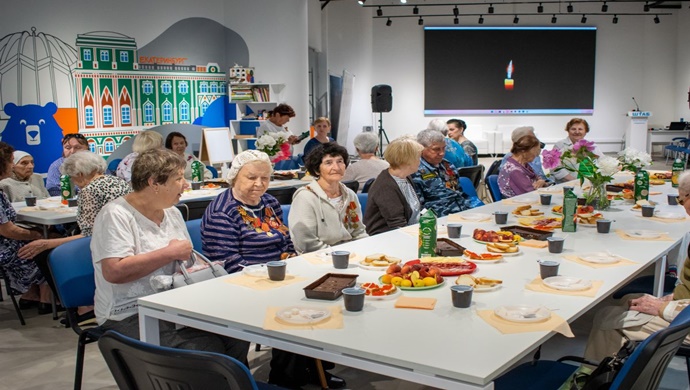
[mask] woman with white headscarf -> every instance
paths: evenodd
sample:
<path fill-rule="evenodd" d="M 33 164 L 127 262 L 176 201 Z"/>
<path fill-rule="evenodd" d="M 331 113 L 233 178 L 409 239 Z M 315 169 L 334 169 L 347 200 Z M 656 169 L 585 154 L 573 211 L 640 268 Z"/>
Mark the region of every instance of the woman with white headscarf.
<path fill-rule="evenodd" d="M 40 175 L 34 174 L 34 159 L 29 153 L 22 151 L 15 151 L 14 154 L 11 176 L 0 181 L 0 188 L 7 196 L 11 202 L 23 201 L 26 196 L 34 196 L 40 199 L 46 198 L 50 196 L 44 184 L 43 178 Z"/>

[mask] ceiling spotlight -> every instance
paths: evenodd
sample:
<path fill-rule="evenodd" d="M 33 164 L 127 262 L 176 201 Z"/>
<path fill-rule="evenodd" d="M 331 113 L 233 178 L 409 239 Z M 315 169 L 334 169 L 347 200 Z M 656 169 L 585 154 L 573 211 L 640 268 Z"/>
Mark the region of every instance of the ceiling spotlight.
<path fill-rule="evenodd" d="M 543 13 L 544 9 L 543 5 L 541 4 L 543 3 L 539 3 L 538 7 L 537 8 L 537 12 L 539 13 Z"/>
<path fill-rule="evenodd" d="M 493 14 L 494 12 L 494 8 L 492 4 L 491 3 L 488 9 L 488 13 L 490 14 Z"/>
<path fill-rule="evenodd" d="M 420 17 L 418 21 L 418 25 L 423 25 L 424 23 L 423 19 L 420 15 Z"/>
<path fill-rule="evenodd" d="M 551 19 L 551 23 L 554 24 L 558 23 L 557 22 L 557 18 L 555 14 L 554 14 Z"/>
<path fill-rule="evenodd" d="M 392 24 L 392 22 L 390 18 L 389 17 L 386 23 L 386 26 L 391 26 Z"/>
<path fill-rule="evenodd" d="M 660 19 L 657 14 L 656 16 L 655 14 L 655 16 L 654 20 L 655 24 L 659 24 L 660 23 Z"/>
<path fill-rule="evenodd" d="M 405 4 L 407 3 L 407 0 L 400 0 L 400 3 Z"/>
<path fill-rule="evenodd" d="M 617 24 L 618 23 L 618 19 L 617 15 L 614 15 L 614 17 L 612 21 L 613 24 Z"/>
<path fill-rule="evenodd" d="M 380 6 L 377 11 L 377 16 L 382 16 L 383 14 L 383 12 Z"/>
<path fill-rule="evenodd" d="M 601 12 L 607 12 L 608 10 L 608 6 L 606 2 L 604 2 L 601 9 Z"/>
<path fill-rule="evenodd" d="M 419 15 L 419 9 L 416 5 L 413 9 L 413 14 L 417 15 L 418 13 Z"/>
<path fill-rule="evenodd" d="M 586 15 L 583 15 L 581 19 L 581 23 L 583 24 L 587 22 L 587 18 Z"/>
<path fill-rule="evenodd" d="M 647 3 L 649 2 L 646 2 L 643 9 L 645 13 L 646 12 L 649 12 L 650 8 L 649 4 Z"/>
<path fill-rule="evenodd" d="M 456 17 L 453 19 L 453 23 L 456 25 L 460 24 L 459 23 L 459 19 L 460 18 Z"/>
<path fill-rule="evenodd" d="M 513 20 L 513 23 L 516 24 L 518 24 L 519 20 L 519 18 L 516 14 Z"/>
<path fill-rule="evenodd" d="M 358 2 L 360 5 L 364 5 L 366 1 L 367 0 L 358 0 Z"/>
<path fill-rule="evenodd" d="M 567 5 L 567 11 L 568 13 L 572 13 L 573 12 L 573 8 L 572 3 L 569 3 L 568 7 Z"/>
<path fill-rule="evenodd" d="M 455 16 L 457 17 L 459 14 L 459 10 L 457 6 L 455 6 L 453 10 L 454 17 Z"/>
<path fill-rule="evenodd" d="M 481 14 L 478 20 L 478 24 L 483 24 L 484 22 L 483 14 L 482 16 Z"/>

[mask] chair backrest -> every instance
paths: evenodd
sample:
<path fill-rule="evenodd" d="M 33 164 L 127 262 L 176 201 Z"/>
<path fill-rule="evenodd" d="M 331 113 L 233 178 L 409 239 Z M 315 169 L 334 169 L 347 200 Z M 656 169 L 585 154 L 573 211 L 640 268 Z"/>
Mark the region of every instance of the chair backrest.
<path fill-rule="evenodd" d="M 218 178 L 218 172 L 216 168 L 210 165 L 207 165 L 206 167 L 212 174 L 213 179 Z"/>
<path fill-rule="evenodd" d="M 274 169 L 277 170 L 290 170 L 299 169 L 300 165 L 299 162 L 301 161 L 301 157 L 297 156 L 294 156 L 289 159 L 280 161 L 275 164 Z"/>
<path fill-rule="evenodd" d="M 342 184 L 349 188 L 354 192 L 357 193 L 357 192 L 359 188 L 359 182 L 355 180 L 352 180 L 348 181 L 342 181 Z"/>
<path fill-rule="evenodd" d="M 195 219 L 186 221 L 186 225 L 188 232 L 190 236 L 193 247 L 193 249 L 199 252 L 202 252 L 202 243 L 200 229 L 202 219 Z"/>
<path fill-rule="evenodd" d="M 368 193 L 358 193 L 357 195 L 359 202 L 361 206 L 362 214 L 364 214 L 366 207 L 366 206 L 368 199 Z"/>
<path fill-rule="evenodd" d="M 267 193 L 275 197 L 281 205 L 283 204 L 287 205 L 292 203 L 292 198 L 296 190 L 296 187 L 281 187 L 279 188 L 268 188 Z"/>
<path fill-rule="evenodd" d="M 113 331 L 108 331 L 98 340 L 99 348 L 120 389 L 249 389 L 258 390 L 257 384 L 246 366 L 235 359 L 226 355 L 211 352 L 184 350 L 153 345 L 136 340 Z"/>
<path fill-rule="evenodd" d="M 90 247 L 91 237 L 83 237 L 60 245 L 53 250 L 49 256 L 49 266 L 57 289 L 61 304 L 67 308 L 76 308 L 79 306 L 90 306 L 94 304 L 94 296 L 96 288 L 94 277 L 94 271 Z"/>
<path fill-rule="evenodd" d="M 486 169 L 485 178 L 485 182 L 488 183 L 488 177 L 492 175 L 497 175 L 499 171 L 501 160 L 499 159 L 494 161 L 493 161 L 487 171 Z"/>
<path fill-rule="evenodd" d="M 476 190 L 473 184 L 468 177 L 459 177 L 459 183 L 463 192 L 471 199 L 473 199 L 473 203 L 479 205 L 479 203 L 484 204 L 479 198 L 477 194 Z"/>
<path fill-rule="evenodd" d="M 465 167 L 458 168 L 458 177 L 465 177 L 469 179 L 476 190 L 479 186 L 481 182 L 482 178 L 482 174 L 484 169 L 484 165 L 477 165 L 473 166 Z"/>
<path fill-rule="evenodd" d="M 657 389 L 665 370 L 686 337 L 690 332 L 690 307 L 686 307 L 666 329 L 659 330 L 648 337 L 636 347 L 621 369 L 610 388 L 612 390 L 648 390 Z"/>
<path fill-rule="evenodd" d="M 496 202 L 502 200 L 503 198 L 500 191 L 498 184 L 498 175 L 494 174 L 495 175 L 488 176 L 487 181 L 489 192 L 493 201 Z"/>
<path fill-rule="evenodd" d="M 180 212 L 184 220 L 187 221 L 191 218 L 189 218 L 190 214 L 190 210 L 188 205 L 184 203 L 179 203 L 174 206 L 180 211 Z"/>
<path fill-rule="evenodd" d="M 361 193 L 368 193 L 369 190 L 371 185 L 372 185 L 375 180 L 375 178 L 370 178 L 372 179 L 367 180 L 364 185 L 362 189 Z"/>
<path fill-rule="evenodd" d="M 120 162 L 123 160 L 121 159 L 113 159 L 108 163 L 107 170 L 113 174 L 114 175 Z"/>
<path fill-rule="evenodd" d="M 290 211 L 291 205 L 282 205 L 281 203 L 281 207 L 283 214 L 283 222 L 285 226 L 288 226 L 288 219 Z"/>

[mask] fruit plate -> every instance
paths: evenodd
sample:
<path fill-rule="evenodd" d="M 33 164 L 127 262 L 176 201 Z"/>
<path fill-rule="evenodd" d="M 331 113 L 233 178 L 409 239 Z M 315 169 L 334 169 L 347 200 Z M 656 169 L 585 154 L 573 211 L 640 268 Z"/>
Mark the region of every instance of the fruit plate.
<path fill-rule="evenodd" d="M 441 276 L 456 276 L 464 274 L 471 274 L 476 270 L 477 266 L 474 262 L 470 261 L 465 261 L 461 263 L 421 263 L 422 265 L 431 267 L 432 266 L 439 268 L 441 271 Z"/>
<path fill-rule="evenodd" d="M 661 237 L 661 235 L 665 233 L 650 230 L 625 230 L 624 233 L 629 236 L 635 238 L 652 239 Z"/>
<path fill-rule="evenodd" d="M 660 211 L 656 211 L 654 215 L 655 217 L 663 219 L 678 220 L 684 220 L 686 217 L 686 215 L 681 213 L 668 212 Z"/>
<path fill-rule="evenodd" d="M 600 264 L 613 264 L 619 262 L 620 258 L 614 255 L 608 253 L 602 252 L 595 252 L 591 253 L 585 254 L 577 257 L 581 260 L 589 263 Z"/>
<path fill-rule="evenodd" d="M 243 274 L 244 274 L 248 276 L 261 278 L 266 277 L 268 277 L 268 273 L 267 268 L 265 264 L 257 264 L 253 265 L 247 266 L 243 269 Z"/>
<path fill-rule="evenodd" d="M 292 306 L 281 309 L 276 312 L 276 318 L 280 321 L 290 324 L 296 324 L 300 325 L 309 324 L 315 324 L 326 320 L 331 317 L 331 312 L 327 308 L 321 307 Z"/>
<path fill-rule="evenodd" d="M 372 287 L 376 287 L 376 289 L 380 289 L 382 287 L 387 286 L 391 286 L 384 284 L 380 285 L 373 283 L 364 283 L 360 286 L 370 293 L 364 296 L 368 300 L 375 301 L 379 301 L 390 300 L 398 297 L 401 293 L 400 287 L 395 287 L 395 291 L 389 294 L 379 295 L 373 295 L 373 291 L 371 291 Z"/>
<path fill-rule="evenodd" d="M 396 286 L 399 290 L 410 291 L 417 291 L 435 289 L 445 285 L 446 283 L 445 279 L 440 283 L 432 286 L 416 287 L 408 287 Z M 382 283 L 381 278 L 383 277 L 379 277 L 379 282 Z"/>
<path fill-rule="evenodd" d="M 494 310 L 495 315 L 507 321 L 521 323 L 527 323 L 542 322 L 548 320 L 551 316 L 551 312 L 543 306 L 523 305 L 510 305 L 508 306 L 502 306 Z"/>
<path fill-rule="evenodd" d="M 574 277 L 562 276 L 555 276 L 546 278 L 542 281 L 544 285 L 550 288 L 563 291 L 579 291 L 586 290 L 592 287 L 592 283 L 591 280 Z"/>

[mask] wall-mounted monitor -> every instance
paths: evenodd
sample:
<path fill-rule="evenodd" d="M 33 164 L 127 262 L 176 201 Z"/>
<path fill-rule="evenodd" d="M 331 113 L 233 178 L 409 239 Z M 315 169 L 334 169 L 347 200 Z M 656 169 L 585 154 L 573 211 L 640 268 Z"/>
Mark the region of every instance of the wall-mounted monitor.
<path fill-rule="evenodd" d="M 425 27 L 425 70 L 424 115 L 568 115 L 593 113 L 595 73 L 596 27 Z"/>

